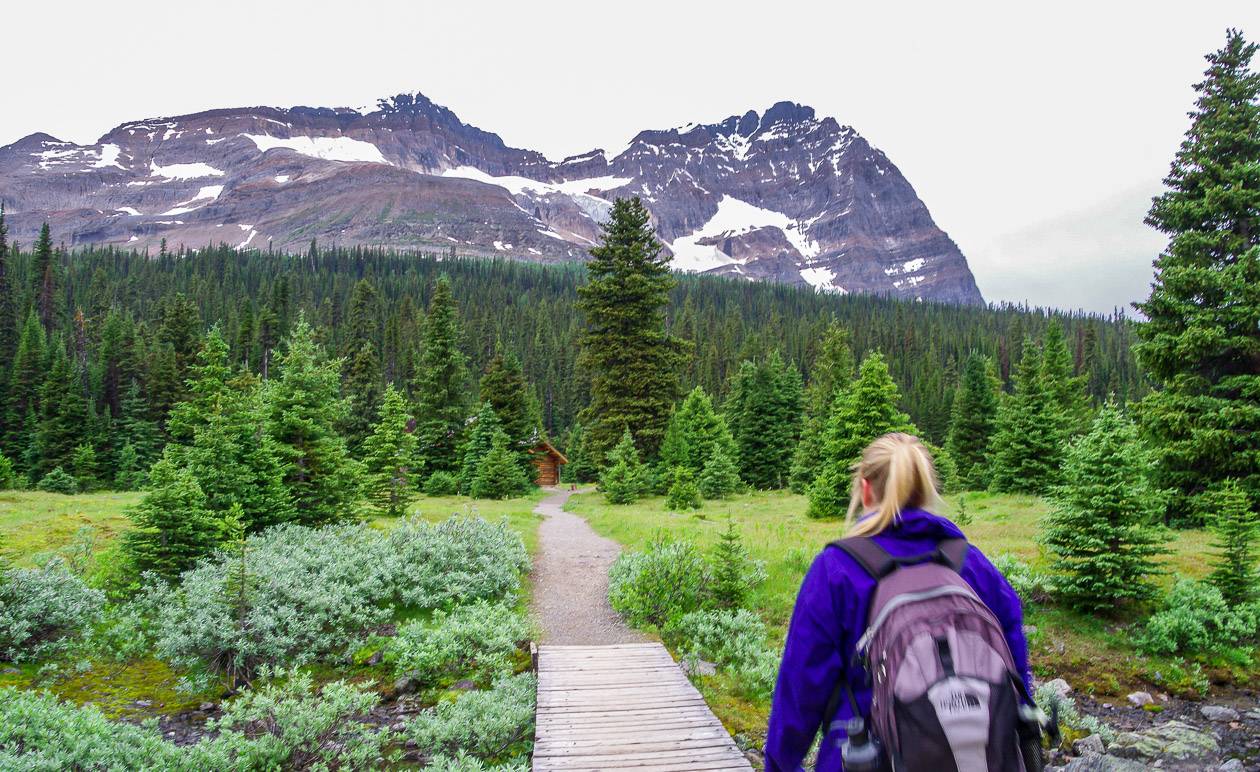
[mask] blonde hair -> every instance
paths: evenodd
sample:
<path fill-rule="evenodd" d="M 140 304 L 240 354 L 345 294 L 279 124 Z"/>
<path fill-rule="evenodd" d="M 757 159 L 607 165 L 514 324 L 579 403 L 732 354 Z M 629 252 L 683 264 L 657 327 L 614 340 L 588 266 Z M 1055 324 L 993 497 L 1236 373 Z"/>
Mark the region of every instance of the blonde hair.
<path fill-rule="evenodd" d="M 850 536 L 868 536 L 880 533 L 891 525 L 904 509 L 934 507 L 940 502 L 936 474 L 931 454 L 917 437 L 903 433 L 889 433 L 878 438 L 865 449 L 860 460 L 853 466 L 852 491 L 848 515 Z M 878 503 L 874 511 L 867 516 L 863 500 L 862 480 L 868 482 Z"/>

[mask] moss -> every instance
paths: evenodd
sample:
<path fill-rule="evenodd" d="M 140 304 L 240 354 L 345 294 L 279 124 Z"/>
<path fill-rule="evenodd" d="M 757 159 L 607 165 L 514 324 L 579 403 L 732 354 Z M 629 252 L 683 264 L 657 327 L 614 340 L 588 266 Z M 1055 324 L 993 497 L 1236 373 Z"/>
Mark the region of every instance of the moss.
<path fill-rule="evenodd" d="M 215 700 L 221 695 L 215 690 L 189 693 L 180 689 L 180 674 L 161 661 L 150 657 L 127 663 L 92 662 L 90 668 L 81 671 L 72 665 L 59 667 L 59 673 L 50 679 L 37 678 L 26 686 L 44 688 L 59 697 L 79 705 L 94 704 L 108 718 L 141 718 L 150 716 L 175 714 L 197 708 L 202 702 Z"/>

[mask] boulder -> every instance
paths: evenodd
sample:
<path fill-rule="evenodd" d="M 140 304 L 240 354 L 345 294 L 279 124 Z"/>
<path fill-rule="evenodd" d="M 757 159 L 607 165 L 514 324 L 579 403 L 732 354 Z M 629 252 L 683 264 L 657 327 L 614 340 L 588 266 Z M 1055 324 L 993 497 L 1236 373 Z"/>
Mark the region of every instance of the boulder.
<path fill-rule="evenodd" d="M 704 660 L 696 660 L 694 665 L 686 659 L 679 661 L 680 666 L 687 675 L 711 676 L 717 673 L 717 668 L 715 664 Z"/>
<path fill-rule="evenodd" d="M 1155 702 L 1150 693 L 1143 691 L 1135 691 L 1127 696 L 1128 702 L 1135 707 L 1144 707 Z"/>
<path fill-rule="evenodd" d="M 1214 722 L 1225 722 L 1236 721 L 1240 718 L 1237 710 L 1223 706 L 1205 705 L 1200 708 L 1200 712 L 1203 717 Z"/>
<path fill-rule="evenodd" d="M 419 686 L 419 681 L 410 675 L 405 675 L 394 681 L 394 692 L 398 695 L 412 694 L 418 690 Z"/>
<path fill-rule="evenodd" d="M 1097 754 L 1101 754 L 1105 753 L 1105 746 L 1101 736 L 1095 733 L 1074 741 L 1072 744 L 1073 753 L 1078 756 L 1083 756 L 1090 753 Z"/>
<path fill-rule="evenodd" d="M 1218 772 L 1244 772 L 1245 768 L 1241 760 L 1234 758 L 1226 761 L 1218 768 Z"/>
<path fill-rule="evenodd" d="M 1090 752 L 1072 760 L 1062 768 L 1064 772 L 1144 772 L 1148 768 L 1146 764 L 1131 760 L 1110 755 L 1095 753 Z"/>
<path fill-rule="evenodd" d="M 1072 688 L 1063 678 L 1057 678 L 1043 684 L 1060 697 L 1064 697 L 1072 692 Z"/>
<path fill-rule="evenodd" d="M 1149 762 L 1163 762 L 1163 766 L 1195 763 L 1201 768 L 1208 763 L 1215 764 L 1219 746 L 1216 740 L 1211 734 L 1179 721 L 1172 720 L 1138 732 L 1126 732 L 1118 735 L 1110 745 L 1110 753 L 1121 757 Z"/>

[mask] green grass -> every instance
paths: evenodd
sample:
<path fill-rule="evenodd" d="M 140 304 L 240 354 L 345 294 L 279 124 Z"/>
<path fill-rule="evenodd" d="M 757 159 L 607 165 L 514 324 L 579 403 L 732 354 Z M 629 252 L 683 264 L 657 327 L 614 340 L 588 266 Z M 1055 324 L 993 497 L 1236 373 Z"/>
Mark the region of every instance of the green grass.
<path fill-rule="evenodd" d="M 124 513 L 139 502 L 143 494 L 135 492 L 107 492 L 69 496 L 59 494 L 28 491 L 0 491 L 0 550 L 15 566 L 30 566 L 39 555 L 55 552 L 71 543 L 80 528 L 90 527 L 96 539 L 96 549 L 103 548 L 131 524 Z"/>
<path fill-rule="evenodd" d="M 716 542 L 730 517 L 736 521 L 749 554 L 766 563 L 768 578 L 750 600 L 768 624 L 775 644 L 781 644 L 801 580 L 815 556 L 829 542 L 844 535 L 844 522 L 814 520 L 805 516 L 806 497 L 780 491 L 750 493 L 725 501 L 707 501 L 699 511 L 683 514 L 666 511 L 663 498 L 649 498 L 628 506 L 609 505 L 601 494 L 581 494 L 570 499 L 567 509 L 586 518 L 597 531 L 632 550 L 640 549 L 660 531 L 691 540 L 705 549 Z M 1038 629 L 1031 641 L 1034 667 L 1040 675 L 1062 675 L 1079 688 L 1111 696 L 1124 694 L 1127 687 L 1141 683 L 1163 663 L 1134 656 L 1123 625 L 1081 616 L 1061 609 L 1032 607 L 1027 610 L 1027 623 Z M 1036 541 L 1040 520 L 1049 512 L 1047 503 L 1036 497 L 971 492 L 947 497 L 944 515 L 953 516 L 961 496 L 973 522 L 964 528 L 970 540 L 990 557 L 1009 552 L 1035 566 L 1044 567 L 1048 562 Z M 769 706 L 738 699 L 720 677 L 708 679 L 702 687 L 718 715 L 732 732 L 763 733 Z M 1200 578 L 1209 570 L 1203 558 L 1210 536 L 1202 530 L 1170 532 L 1170 554 L 1162 561 L 1168 571 L 1159 581 L 1166 586 L 1178 577 Z"/>

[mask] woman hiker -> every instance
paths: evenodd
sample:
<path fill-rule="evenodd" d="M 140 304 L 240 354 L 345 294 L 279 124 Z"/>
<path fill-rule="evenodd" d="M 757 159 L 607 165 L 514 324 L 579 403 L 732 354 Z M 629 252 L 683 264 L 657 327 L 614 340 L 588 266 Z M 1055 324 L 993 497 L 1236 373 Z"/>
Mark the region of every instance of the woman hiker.
<path fill-rule="evenodd" d="M 888 434 L 871 443 L 854 467 L 847 537 L 829 545 L 818 555 L 804 578 L 793 612 L 774 696 L 765 749 L 766 772 L 796 772 L 801 766 L 821 728 L 824 734 L 817 760 L 817 772 L 894 769 L 901 770 L 1040 770 L 1040 727 L 1029 697 L 1031 685 L 1020 600 L 1005 578 L 979 550 L 968 545 L 958 527 L 938 513 L 941 505 L 932 458 L 918 438 L 905 434 Z"/>

